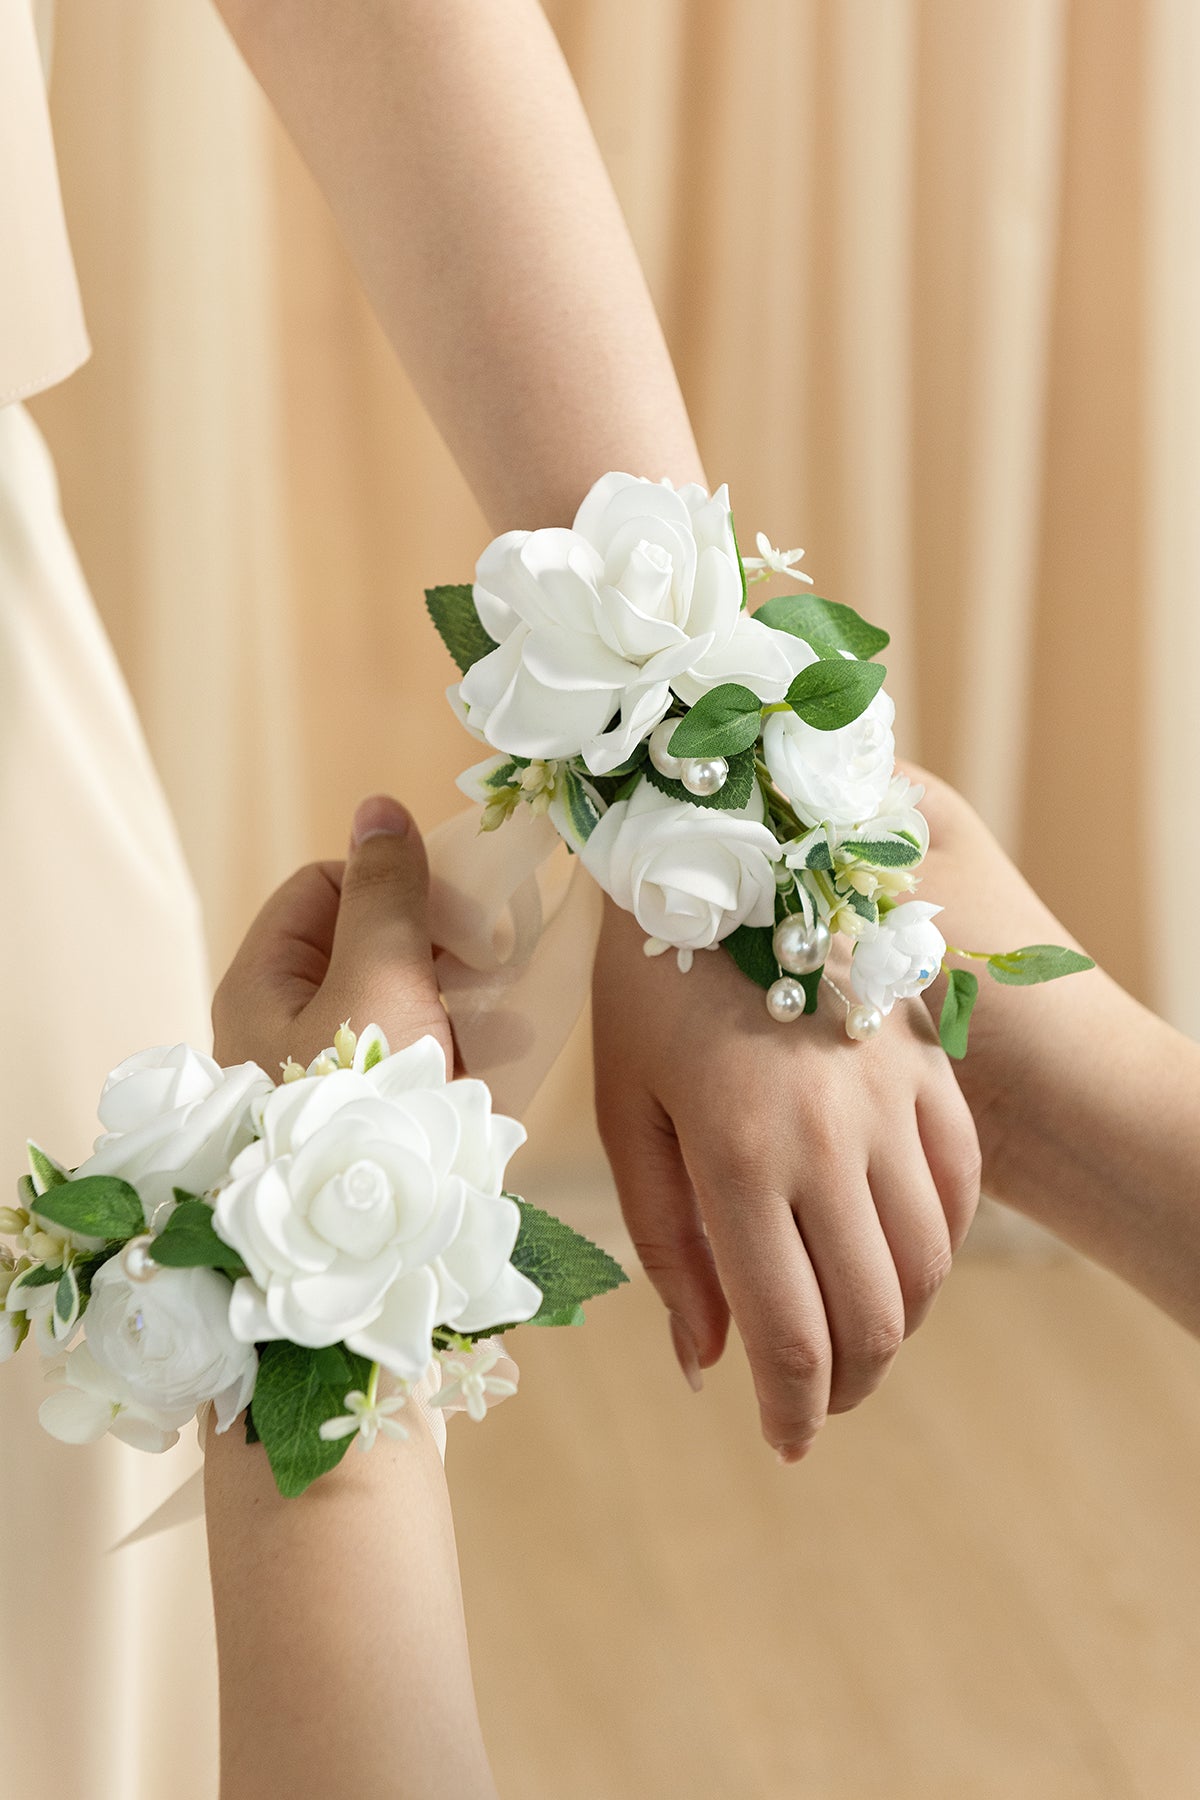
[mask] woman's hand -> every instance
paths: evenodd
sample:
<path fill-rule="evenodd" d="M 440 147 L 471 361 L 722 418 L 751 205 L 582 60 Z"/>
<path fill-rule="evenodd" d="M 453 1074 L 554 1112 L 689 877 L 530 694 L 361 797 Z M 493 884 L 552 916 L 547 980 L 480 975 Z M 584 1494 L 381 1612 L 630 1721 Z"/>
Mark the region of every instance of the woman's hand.
<path fill-rule="evenodd" d="M 356 812 L 347 861 L 308 864 L 282 885 L 262 908 L 217 990 L 213 1004 L 215 1055 L 223 1065 L 253 1059 L 271 1073 L 290 1055 L 305 1064 L 332 1042 L 339 1025 L 348 1017 L 357 1030 L 377 1022 L 394 1051 L 428 1033 L 439 1040 L 453 1069 L 453 1049 L 449 1022 L 438 995 L 427 923 L 428 869 L 423 842 L 408 812 L 393 798 L 378 796 L 363 801 Z"/>
<path fill-rule="evenodd" d="M 881 1382 L 901 1342 L 926 1314 L 971 1223 L 979 1192 L 979 1152 L 970 1116 L 923 1007 L 899 1004 L 878 1039 L 862 1045 L 846 1039 L 841 1008 L 824 992 L 818 1013 L 788 1028 L 768 1018 L 760 991 L 720 952 L 698 955 L 689 974 L 680 976 L 671 957 L 646 959 L 637 922 L 608 903 L 595 972 L 594 1025 L 598 1118 L 628 1226 L 644 1265 L 668 1309 L 677 1355 L 692 1384 L 722 1352 L 731 1311 L 743 1337 L 758 1393 L 764 1435 L 788 1463 L 805 1455 L 828 1413 L 854 1408 Z"/>

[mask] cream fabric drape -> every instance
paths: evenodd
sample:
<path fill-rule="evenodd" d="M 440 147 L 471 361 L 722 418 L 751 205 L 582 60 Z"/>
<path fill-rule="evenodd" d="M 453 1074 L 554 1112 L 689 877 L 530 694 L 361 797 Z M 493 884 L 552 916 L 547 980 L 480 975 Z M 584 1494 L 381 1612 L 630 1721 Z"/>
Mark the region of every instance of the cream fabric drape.
<path fill-rule="evenodd" d="M 818 587 L 889 624 L 907 748 L 965 786 L 1092 950 L 1181 1024 L 1200 1029 L 1200 952 L 1165 942 L 1163 895 L 1190 891 L 1200 858 L 1185 823 L 1200 746 L 1185 646 L 1196 647 L 1198 425 L 1197 13 L 1186 0 L 558 0 L 551 7 L 654 284 L 711 470 L 731 480 L 742 521 L 808 546 Z M 81 549 L 141 707 L 223 955 L 268 884 L 299 857 L 339 847 L 354 797 L 382 783 L 410 795 L 426 823 L 453 805 L 450 778 L 470 753 L 440 700 L 448 669 L 420 607 L 424 582 L 468 572 L 483 525 L 354 288 L 322 205 L 203 0 L 100 0 L 62 9 L 55 108 L 67 203 L 98 354 L 81 378 L 41 403 Z M 1120 866 L 1169 841 L 1169 881 L 1134 884 Z M 557 1083 L 552 1116 L 583 1106 L 578 1067 Z"/>

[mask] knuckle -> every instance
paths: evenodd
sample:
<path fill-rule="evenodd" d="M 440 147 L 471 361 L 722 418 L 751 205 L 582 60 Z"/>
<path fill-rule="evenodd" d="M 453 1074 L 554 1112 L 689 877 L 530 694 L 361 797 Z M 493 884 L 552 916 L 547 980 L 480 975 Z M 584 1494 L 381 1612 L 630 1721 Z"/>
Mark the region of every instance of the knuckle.
<path fill-rule="evenodd" d="M 952 1266 L 953 1253 L 949 1243 L 945 1243 L 914 1268 L 902 1273 L 902 1289 L 907 1311 L 916 1312 L 925 1308 L 935 1299 Z"/>
<path fill-rule="evenodd" d="M 649 1276 L 672 1274 L 696 1256 L 709 1254 L 707 1240 L 703 1231 L 682 1225 L 678 1230 L 664 1230 L 657 1233 L 648 1233 L 643 1229 L 631 1233 L 635 1249 L 643 1268 Z"/>
<path fill-rule="evenodd" d="M 800 1336 L 771 1344 L 763 1359 L 767 1368 L 776 1380 L 790 1387 L 805 1389 L 824 1381 L 831 1365 L 831 1349 L 825 1337 L 814 1335 Z"/>

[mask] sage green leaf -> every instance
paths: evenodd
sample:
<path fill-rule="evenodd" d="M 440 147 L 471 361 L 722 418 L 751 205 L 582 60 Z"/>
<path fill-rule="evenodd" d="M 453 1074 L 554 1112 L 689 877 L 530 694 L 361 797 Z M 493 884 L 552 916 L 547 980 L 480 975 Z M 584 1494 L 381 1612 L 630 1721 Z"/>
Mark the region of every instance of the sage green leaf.
<path fill-rule="evenodd" d="M 329 1441 L 320 1438 L 321 1424 L 345 1412 L 345 1393 L 355 1388 L 366 1389 L 370 1364 L 342 1350 L 348 1372 L 345 1380 L 330 1381 L 322 1371 L 330 1369 L 329 1359 L 322 1359 L 322 1352 L 281 1341 L 263 1345 L 252 1405 L 253 1426 L 265 1448 L 280 1493 L 287 1497 L 299 1496 L 314 1481 L 337 1465 L 354 1439 L 353 1435 Z"/>
<path fill-rule="evenodd" d="M 876 902 L 868 899 L 853 889 L 849 889 L 841 897 L 861 916 L 873 924 L 878 923 L 879 915 L 879 909 Z"/>
<path fill-rule="evenodd" d="M 17 1298 L 22 1290 L 54 1285 L 59 1282 L 62 1272 L 61 1266 L 51 1267 L 47 1265 L 34 1264 L 17 1276 L 10 1286 L 7 1305 L 10 1311 L 20 1310 Z"/>
<path fill-rule="evenodd" d="M 849 837 L 843 840 L 840 849 L 861 861 L 876 867 L 886 868 L 911 866 L 921 861 L 921 852 L 919 847 L 906 837 L 895 836 L 881 839 L 874 839 Z"/>
<path fill-rule="evenodd" d="M 681 783 L 664 777 L 648 760 L 644 769 L 645 778 L 658 790 L 684 802 L 703 807 L 727 810 L 743 807 L 750 802 L 755 779 L 755 756 L 752 748 L 727 759 L 729 766 L 727 779 L 723 787 L 711 796 L 693 796 Z"/>
<path fill-rule="evenodd" d="M 583 779 L 575 769 L 568 766 L 562 777 L 561 792 L 570 828 L 578 847 L 587 842 L 600 817 L 599 810 Z"/>
<path fill-rule="evenodd" d="M 470 583 L 434 587 L 426 590 L 427 609 L 438 632 L 461 673 L 465 674 L 470 667 L 497 648 L 495 641 L 488 634 L 478 616 Z"/>
<path fill-rule="evenodd" d="M 213 1208 L 204 1200 L 184 1195 L 178 1199 L 175 1209 L 161 1233 L 155 1239 L 151 1252 L 154 1261 L 164 1267 L 202 1267 L 222 1270 L 236 1277 L 247 1273 L 245 1265 L 238 1253 L 224 1242 L 216 1232 Z"/>
<path fill-rule="evenodd" d="M 27 1143 L 27 1152 L 32 1178 L 36 1192 L 40 1194 L 52 1188 L 66 1183 L 69 1179 L 69 1173 L 59 1165 L 30 1139 Z"/>
<path fill-rule="evenodd" d="M 947 971 L 948 983 L 939 1021 L 939 1035 L 943 1050 L 953 1059 L 960 1060 L 966 1055 L 970 1021 L 979 991 L 978 978 L 972 971 L 955 968 Z"/>
<path fill-rule="evenodd" d="M 56 1288 L 52 1318 L 52 1330 L 55 1340 L 61 1341 L 68 1337 L 78 1321 L 82 1303 L 78 1279 L 72 1266 L 68 1265 L 63 1270 Z"/>
<path fill-rule="evenodd" d="M 887 673 L 883 665 L 871 662 L 846 660 L 840 656 L 811 664 L 797 675 L 786 697 L 788 703 L 803 720 L 815 729 L 826 731 L 840 729 L 860 716 L 876 695 Z"/>
<path fill-rule="evenodd" d="M 552 1215 L 513 1195 L 520 1209 L 521 1219 L 517 1240 L 509 1260 L 542 1291 L 542 1303 L 531 1324 L 561 1324 L 560 1314 L 571 1312 L 584 1301 L 617 1287 L 628 1279 L 618 1263 L 602 1249 Z"/>
<path fill-rule="evenodd" d="M 755 612 L 754 617 L 762 623 L 803 639 L 822 657 L 833 657 L 844 651 L 862 660 L 870 659 L 887 646 L 889 639 L 887 632 L 866 622 L 850 607 L 808 594 L 782 595 L 767 602 Z"/>
<path fill-rule="evenodd" d="M 18 1178 L 17 1187 L 17 1193 L 18 1205 L 31 1213 L 37 1210 L 39 1195 L 32 1178 L 29 1174 L 23 1174 Z"/>
<path fill-rule="evenodd" d="M 583 1325 L 585 1321 L 585 1314 L 582 1305 L 565 1306 L 557 1311 L 547 1312 L 541 1310 L 529 1323 L 544 1327 L 571 1327 Z"/>
<path fill-rule="evenodd" d="M 781 971 L 772 947 L 773 931 L 769 926 L 755 928 L 743 925 L 722 940 L 722 947 L 730 956 L 740 970 L 765 991 L 780 977 Z"/>
<path fill-rule="evenodd" d="M 668 744 L 669 753 L 677 757 L 692 758 L 732 757 L 753 747 L 757 742 L 761 730 L 762 703 L 752 691 L 739 683 L 726 683 L 712 689 L 701 697 L 678 724 Z"/>
<path fill-rule="evenodd" d="M 817 871 L 832 871 L 833 861 L 828 839 L 823 836 L 814 841 L 810 846 L 805 859 L 805 868 Z"/>
<path fill-rule="evenodd" d="M 116 1177 L 99 1175 L 72 1180 L 61 1184 L 38 1197 L 36 1207 L 38 1215 L 73 1232 L 100 1239 L 127 1239 L 145 1229 L 144 1213 L 138 1193 L 130 1184 Z"/>
<path fill-rule="evenodd" d="M 994 979 L 1007 985 L 1034 985 L 1092 969 L 1095 965 L 1092 959 L 1071 949 L 1052 945 L 1031 945 L 1006 953 L 999 953 L 989 958 L 987 966 Z"/>

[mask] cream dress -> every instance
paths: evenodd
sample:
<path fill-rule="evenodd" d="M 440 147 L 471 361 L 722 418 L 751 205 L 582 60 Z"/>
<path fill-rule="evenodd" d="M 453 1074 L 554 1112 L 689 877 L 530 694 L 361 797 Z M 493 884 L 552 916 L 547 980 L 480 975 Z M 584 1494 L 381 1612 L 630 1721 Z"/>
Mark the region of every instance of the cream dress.
<path fill-rule="evenodd" d="M 127 693 L 66 534 L 49 453 L 20 401 L 64 378 L 86 358 L 88 345 L 61 212 L 43 78 L 49 19 L 28 0 L 0 0 L 0 870 L 0 1183 L 6 1190 L 21 1171 L 26 1134 L 65 1158 L 81 1160 L 95 1132 L 94 1101 L 107 1068 L 132 1050 L 160 1041 L 207 1041 L 207 984 L 198 907 L 171 820 Z M 3 1790 L 97 1800 L 211 1800 L 216 1792 L 215 1666 L 202 1527 L 194 1524 L 113 1556 L 106 1552 L 197 1466 L 194 1446 L 152 1459 L 109 1440 L 94 1449 L 70 1449 L 42 1434 L 35 1418 L 46 1371 L 29 1342 L 0 1372 L 0 1633 L 4 1670 Z"/>

